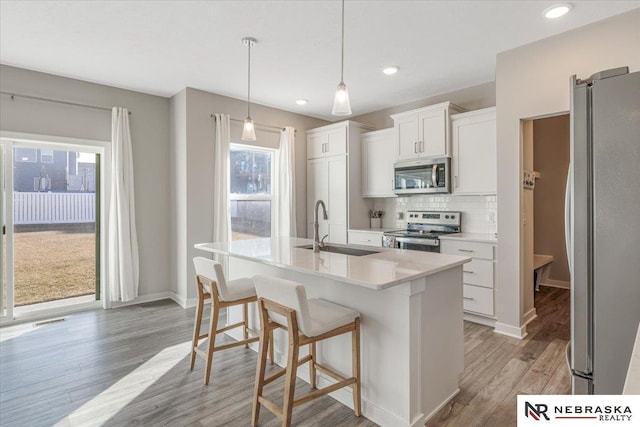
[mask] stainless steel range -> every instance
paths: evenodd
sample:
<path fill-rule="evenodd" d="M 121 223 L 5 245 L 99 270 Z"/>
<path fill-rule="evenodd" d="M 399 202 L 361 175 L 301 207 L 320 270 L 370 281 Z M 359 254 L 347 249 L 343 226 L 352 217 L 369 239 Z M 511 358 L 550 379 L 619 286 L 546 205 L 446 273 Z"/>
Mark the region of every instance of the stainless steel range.
<path fill-rule="evenodd" d="M 432 252 L 440 252 L 440 245 L 439 236 L 446 234 L 457 233 L 461 232 L 461 212 L 425 211 L 407 211 L 408 218 L 407 229 L 385 232 L 383 238 L 383 246 L 387 247 Z"/>

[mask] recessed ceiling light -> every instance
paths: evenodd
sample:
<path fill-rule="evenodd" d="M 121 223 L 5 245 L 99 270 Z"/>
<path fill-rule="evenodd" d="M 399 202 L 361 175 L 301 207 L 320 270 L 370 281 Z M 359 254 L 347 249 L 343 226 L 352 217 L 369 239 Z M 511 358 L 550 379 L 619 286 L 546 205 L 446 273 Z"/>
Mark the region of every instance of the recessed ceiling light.
<path fill-rule="evenodd" d="M 548 19 L 555 19 L 560 17 L 566 14 L 571 10 L 573 6 L 567 2 L 562 4 L 557 4 L 552 6 L 548 8 L 543 12 L 544 16 Z"/>
<path fill-rule="evenodd" d="M 306 105 L 308 101 L 305 99 L 297 99 L 296 102 L 297 105 Z"/>
<path fill-rule="evenodd" d="M 399 69 L 399 67 L 397 66 L 388 66 L 382 69 L 383 73 L 387 75 L 392 75 L 397 73 Z"/>

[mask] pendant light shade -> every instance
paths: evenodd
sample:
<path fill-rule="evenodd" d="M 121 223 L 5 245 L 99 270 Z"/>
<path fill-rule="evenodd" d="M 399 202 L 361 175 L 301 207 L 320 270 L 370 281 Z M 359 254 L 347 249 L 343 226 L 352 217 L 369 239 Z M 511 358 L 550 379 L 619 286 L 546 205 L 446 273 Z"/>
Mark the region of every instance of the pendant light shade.
<path fill-rule="evenodd" d="M 350 105 L 348 90 L 344 82 L 341 81 L 336 90 L 332 112 L 332 115 L 337 116 L 344 116 L 351 115 L 352 111 Z"/>
<path fill-rule="evenodd" d="M 242 141 L 256 141 L 255 127 L 250 115 L 250 84 L 251 62 L 251 47 L 255 46 L 257 39 L 250 37 L 246 37 L 242 39 L 243 44 L 248 47 L 248 75 L 247 88 L 247 116 L 244 122 L 242 137 Z"/>
<path fill-rule="evenodd" d="M 247 141 L 255 141 L 256 139 L 255 129 L 253 121 L 251 117 L 247 117 L 244 121 L 242 136 L 242 140 Z"/>
<path fill-rule="evenodd" d="M 342 15 L 341 60 L 341 80 L 336 90 L 332 112 L 332 115 L 339 116 L 346 116 L 352 114 L 347 87 L 344 81 L 343 75 L 344 69 L 344 0 L 342 0 Z"/>

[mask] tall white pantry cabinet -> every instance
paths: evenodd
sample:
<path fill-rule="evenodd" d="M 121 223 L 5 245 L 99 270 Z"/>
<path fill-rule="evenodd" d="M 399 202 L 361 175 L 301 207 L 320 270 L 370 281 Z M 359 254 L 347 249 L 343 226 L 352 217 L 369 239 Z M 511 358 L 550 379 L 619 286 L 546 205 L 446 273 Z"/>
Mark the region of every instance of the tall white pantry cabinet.
<path fill-rule="evenodd" d="M 362 198 L 361 145 L 361 133 L 373 130 L 373 128 L 353 121 L 343 121 L 307 131 L 307 234 L 310 239 L 313 235 L 313 222 L 316 200 L 323 200 L 327 208 L 328 219 L 324 221 L 320 209 L 319 218 L 319 238 L 327 234 L 329 243 L 347 244 L 347 229 L 352 228 L 368 228 L 370 203 Z"/>

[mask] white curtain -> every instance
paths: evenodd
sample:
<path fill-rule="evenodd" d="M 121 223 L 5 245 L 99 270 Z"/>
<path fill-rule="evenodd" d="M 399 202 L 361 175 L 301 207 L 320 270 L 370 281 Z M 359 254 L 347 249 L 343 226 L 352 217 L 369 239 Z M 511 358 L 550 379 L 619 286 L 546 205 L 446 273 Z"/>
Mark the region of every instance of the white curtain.
<path fill-rule="evenodd" d="M 138 296 L 139 274 L 139 259 L 135 217 L 134 179 L 132 149 L 128 109 L 116 106 L 112 110 L 112 160 L 108 222 L 108 242 L 107 246 L 108 266 L 108 283 L 111 302 L 120 300 L 124 302 L 133 300 Z"/>
<path fill-rule="evenodd" d="M 275 227 L 274 228 L 275 236 L 284 236 L 297 237 L 296 224 L 295 176 L 295 131 L 293 127 L 285 127 L 281 132 L 278 161 L 277 184 L 274 194 L 274 199 L 276 204 L 274 212 Z"/>
<path fill-rule="evenodd" d="M 213 242 L 226 242 L 230 241 L 231 231 L 231 222 L 229 204 L 229 194 L 230 190 L 229 179 L 229 161 L 230 139 L 230 116 L 223 114 L 215 114 L 215 119 L 214 166 L 214 190 L 213 199 L 214 203 L 213 222 Z"/>

